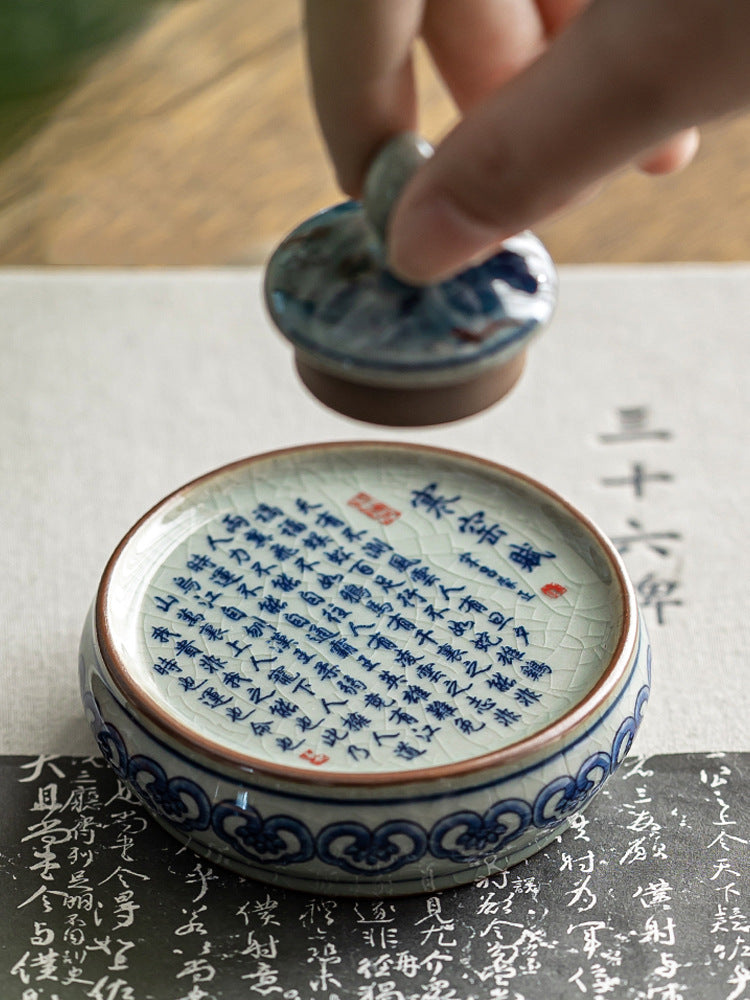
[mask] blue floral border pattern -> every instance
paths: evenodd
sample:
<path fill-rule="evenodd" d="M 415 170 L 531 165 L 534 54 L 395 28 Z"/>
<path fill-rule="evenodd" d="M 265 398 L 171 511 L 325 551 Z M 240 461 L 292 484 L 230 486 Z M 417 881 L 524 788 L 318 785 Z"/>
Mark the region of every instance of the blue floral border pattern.
<path fill-rule="evenodd" d="M 547 832 L 583 808 L 627 755 L 639 727 L 650 690 L 652 650 L 647 651 L 648 681 L 637 693 L 633 714 L 625 718 L 616 732 L 609 752 L 601 750 L 589 756 L 574 775 L 565 774 L 547 783 L 531 802 L 512 797 L 496 802 L 482 814 L 468 810 L 454 812 L 436 821 L 429 831 L 411 820 L 390 820 L 371 830 L 362 823 L 350 821 L 328 824 L 315 837 L 305 824 L 292 816 L 275 815 L 264 818 L 255 808 L 239 800 L 226 800 L 213 804 L 198 783 L 181 776 L 168 777 L 159 762 L 141 754 L 129 756 L 122 736 L 114 725 L 104 722 L 91 692 L 84 699 L 98 726 L 96 738 L 102 754 L 113 769 L 151 812 L 181 833 L 211 829 L 235 854 L 258 866 L 285 866 L 307 862 L 314 858 L 354 876 L 387 876 L 427 855 L 469 865 L 498 854 L 532 828 Z"/>

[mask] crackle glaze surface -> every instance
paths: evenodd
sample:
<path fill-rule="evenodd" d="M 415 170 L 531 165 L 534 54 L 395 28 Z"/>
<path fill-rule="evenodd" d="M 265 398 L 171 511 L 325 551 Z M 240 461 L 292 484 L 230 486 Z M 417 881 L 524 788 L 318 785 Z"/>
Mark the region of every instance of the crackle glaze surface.
<path fill-rule="evenodd" d="M 624 626 L 624 605 L 612 567 L 574 516 L 529 484 L 481 466 L 410 449 L 317 449 L 262 461 L 202 485 L 143 532 L 124 550 L 111 584 L 108 612 L 118 651 L 142 689 L 185 726 L 229 748 L 263 760 L 324 770 L 369 773 L 440 766 L 476 757 L 538 732 L 573 708 L 596 683 L 612 657 Z"/>
<path fill-rule="evenodd" d="M 504 361 L 521 348 L 532 334 L 547 323 L 555 306 L 557 281 L 553 263 L 540 241 L 528 231 L 508 240 L 498 255 L 441 284 L 418 288 L 404 284 L 384 269 L 382 245 L 367 221 L 361 205 L 348 201 L 325 211 L 301 224 L 278 248 L 267 267 L 266 298 L 272 318 L 290 342 L 317 362 L 342 371 L 408 377 L 458 371 Z"/>

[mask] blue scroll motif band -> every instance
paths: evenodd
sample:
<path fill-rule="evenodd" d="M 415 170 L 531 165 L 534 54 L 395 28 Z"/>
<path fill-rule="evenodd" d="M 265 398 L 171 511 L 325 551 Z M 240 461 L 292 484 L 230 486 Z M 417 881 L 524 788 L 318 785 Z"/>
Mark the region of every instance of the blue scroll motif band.
<path fill-rule="evenodd" d="M 107 723 L 102 723 L 100 728 L 96 735 L 96 741 L 105 760 L 120 778 L 127 780 L 128 774 L 128 756 L 124 742 L 119 732 L 114 725 Z"/>
<path fill-rule="evenodd" d="M 419 859 L 425 854 L 428 843 L 427 833 L 417 824 L 411 821 L 397 820 L 384 823 L 372 831 L 359 822 L 348 822 L 332 824 L 322 830 L 317 837 L 317 853 L 322 861 L 341 868 L 350 874 L 379 876 L 389 874 Z"/>
<path fill-rule="evenodd" d="M 551 827 L 559 824 L 561 820 L 579 811 L 593 796 L 609 775 L 611 771 L 611 755 L 605 752 L 598 752 L 585 760 L 574 777 L 562 776 L 547 784 L 537 796 L 533 808 L 533 823 L 538 828 Z"/>
<path fill-rule="evenodd" d="M 428 831 L 412 820 L 392 819 L 372 829 L 357 821 L 330 823 L 315 836 L 303 821 L 286 815 L 263 816 L 250 805 L 224 800 L 212 806 L 208 795 L 195 781 L 183 776 L 168 777 L 160 763 L 140 753 L 130 757 L 119 729 L 102 718 L 97 702 L 89 693 L 87 703 L 97 729 L 96 738 L 105 759 L 153 813 L 180 832 L 212 830 L 237 854 L 258 866 L 298 865 L 316 858 L 353 876 L 379 877 L 391 874 L 429 854 L 435 858 L 471 864 L 501 853 L 503 849 L 533 829 L 552 830 L 586 805 L 626 756 L 639 726 L 650 691 L 651 651 L 647 650 L 648 680 L 638 691 L 632 715 L 625 718 L 616 731 L 609 751 L 599 750 L 585 759 L 574 775 L 560 775 L 546 784 L 530 802 L 514 797 L 493 804 L 482 814 L 469 810 L 456 811 L 437 820 Z"/>
<path fill-rule="evenodd" d="M 233 802 L 222 802 L 214 807 L 212 818 L 213 830 L 236 852 L 258 864 L 288 865 L 305 862 L 311 859 L 315 853 L 313 837 L 305 825 L 290 816 L 273 816 L 264 820 L 253 807 L 241 806 Z"/>
<path fill-rule="evenodd" d="M 210 800 L 204 791 L 193 780 L 183 777 L 168 778 L 162 766 L 152 759 L 143 755 L 134 755 L 129 761 L 127 778 L 130 786 L 137 795 L 151 811 L 171 824 L 180 831 L 205 830 L 209 825 L 211 813 Z"/>
<path fill-rule="evenodd" d="M 503 848 L 524 834 L 532 821 L 532 811 L 528 803 L 519 799 L 507 799 L 492 806 L 482 816 L 472 810 L 454 813 L 437 822 L 430 832 L 430 851 L 435 857 L 466 862 L 477 861 L 491 854 L 498 853 Z"/>

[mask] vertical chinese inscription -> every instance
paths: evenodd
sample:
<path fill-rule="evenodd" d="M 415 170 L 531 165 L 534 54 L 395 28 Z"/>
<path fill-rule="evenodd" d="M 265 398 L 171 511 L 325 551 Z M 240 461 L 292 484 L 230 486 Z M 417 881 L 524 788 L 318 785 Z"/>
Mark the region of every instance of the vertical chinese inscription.
<path fill-rule="evenodd" d="M 653 466 L 644 460 L 638 449 L 655 444 L 660 462 L 668 453 L 673 437 L 671 430 L 652 425 L 650 409 L 646 406 L 620 407 L 616 412 L 617 430 L 599 434 L 599 441 L 615 450 L 621 456 L 622 471 L 617 474 L 601 477 L 601 485 L 631 498 L 632 511 L 617 530 L 612 532 L 612 540 L 625 560 L 631 573 L 641 607 L 648 609 L 657 626 L 666 624 L 670 614 L 682 606 L 681 551 L 683 535 L 670 524 L 654 523 L 654 518 L 647 508 L 654 483 L 671 490 L 675 476 L 660 464 Z"/>
<path fill-rule="evenodd" d="M 243 750 L 299 767 L 392 770 L 463 759 L 515 740 L 545 725 L 593 685 L 611 644 L 614 593 L 558 527 L 528 519 L 529 504 L 511 492 L 507 500 L 490 480 L 421 475 L 418 465 L 379 474 L 377 483 L 352 481 L 326 488 L 292 477 L 233 496 L 231 509 L 219 513 L 174 550 L 153 576 L 143 607 L 145 655 L 157 688 L 190 719 L 202 719 Z M 577 602 L 586 606 L 585 615 L 576 614 Z"/>

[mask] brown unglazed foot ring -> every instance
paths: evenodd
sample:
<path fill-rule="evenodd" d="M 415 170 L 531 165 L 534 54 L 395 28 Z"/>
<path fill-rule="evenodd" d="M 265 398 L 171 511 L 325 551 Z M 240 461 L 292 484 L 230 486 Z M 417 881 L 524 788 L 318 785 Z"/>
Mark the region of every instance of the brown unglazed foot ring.
<path fill-rule="evenodd" d="M 467 379 L 438 386 L 409 388 L 401 387 L 374 386 L 350 380 L 331 374 L 311 365 L 296 352 L 295 357 L 296 367 L 302 382 L 319 401 L 344 416 L 371 423 L 389 426 L 425 426 L 453 421 L 473 415 L 491 406 L 507 394 L 519 379 L 525 365 L 526 351 L 522 350 L 506 363 L 490 367 Z"/>

